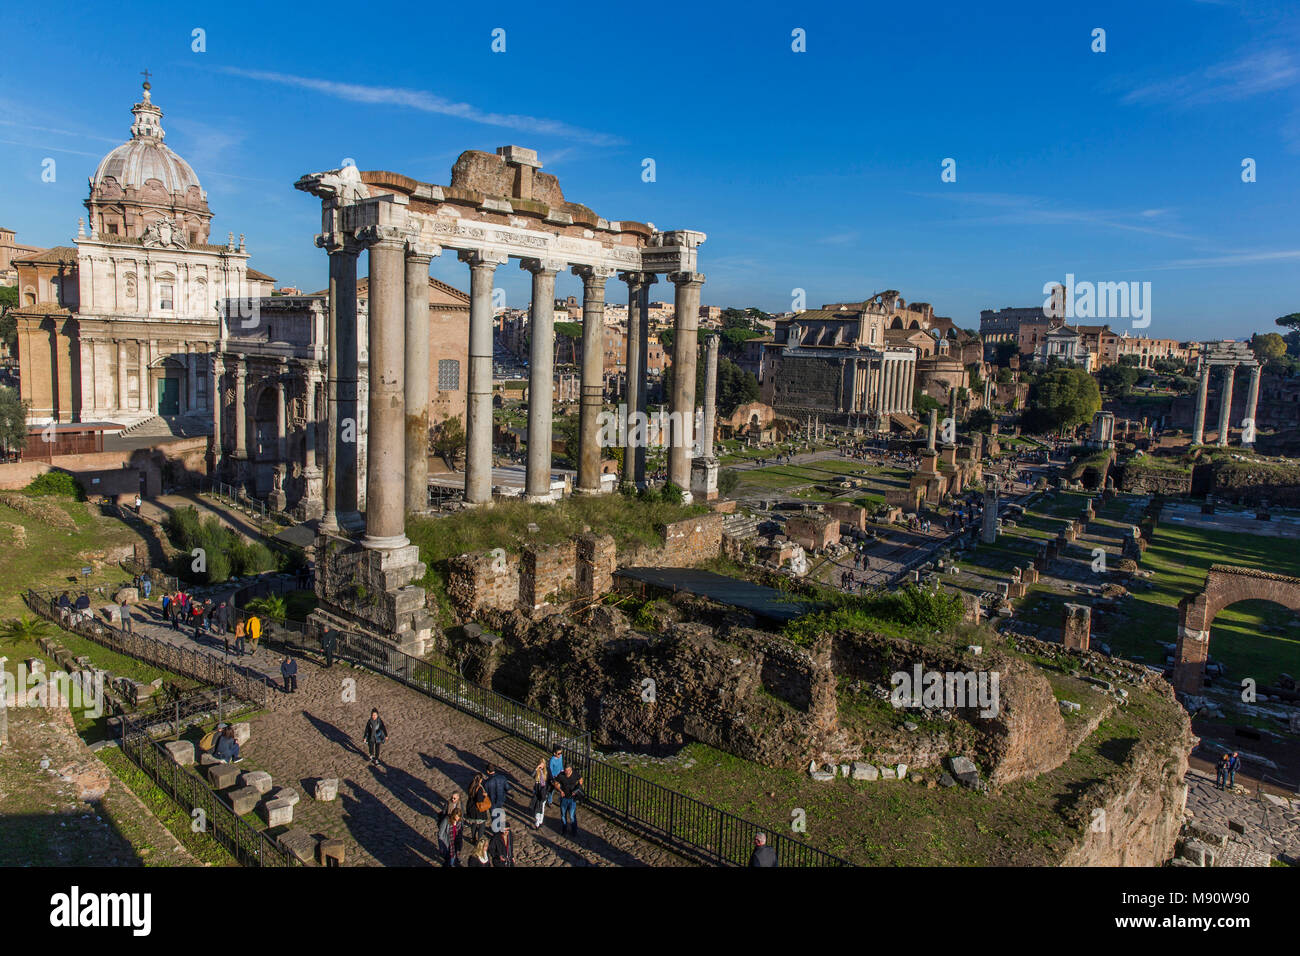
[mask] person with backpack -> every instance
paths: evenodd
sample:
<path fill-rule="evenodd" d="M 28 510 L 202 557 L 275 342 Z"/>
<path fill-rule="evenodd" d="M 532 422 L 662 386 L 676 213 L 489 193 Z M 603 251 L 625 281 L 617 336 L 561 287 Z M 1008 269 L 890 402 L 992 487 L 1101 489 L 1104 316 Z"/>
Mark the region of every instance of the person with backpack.
<path fill-rule="evenodd" d="M 492 810 L 492 801 L 487 790 L 484 785 L 484 778 L 482 774 L 475 774 L 467 790 L 467 804 L 468 808 L 465 819 L 469 828 L 471 843 L 476 843 L 482 835 Z"/>
<path fill-rule="evenodd" d="M 388 734 L 386 726 L 377 709 L 372 709 L 370 716 L 363 733 L 363 739 L 368 747 L 370 765 L 380 765 L 380 748 L 387 738 Z"/>

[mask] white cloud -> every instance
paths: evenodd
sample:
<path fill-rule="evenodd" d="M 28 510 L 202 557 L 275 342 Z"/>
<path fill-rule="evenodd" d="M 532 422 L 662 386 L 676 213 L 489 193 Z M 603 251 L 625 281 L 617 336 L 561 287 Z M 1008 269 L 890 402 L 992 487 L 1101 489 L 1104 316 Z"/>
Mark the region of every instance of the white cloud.
<path fill-rule="evenodd" d="M 473 122 L 536 134 L 549 135 L 575 140 L 597 146 L 621 145 L 624 141 L 617 136 L 576 127 L 560 121 L 518 114 L 505 114 L 487 111 L 466 103 L 459 103 L 426 91 L 396 87 L 370 86 L 304 77 L 274 72 L 225 67 L 223 72 L 251 79 L 315 91 L 334 98 L 360 103 L 400 106 L 423 112 L 455 117 Z"/>

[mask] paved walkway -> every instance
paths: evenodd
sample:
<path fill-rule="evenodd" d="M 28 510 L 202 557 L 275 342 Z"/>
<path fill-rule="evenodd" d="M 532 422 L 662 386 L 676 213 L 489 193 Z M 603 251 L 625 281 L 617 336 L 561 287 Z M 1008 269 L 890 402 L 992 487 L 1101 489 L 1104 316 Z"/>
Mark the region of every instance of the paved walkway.
<path fill-rule="evenodd" d="M 679 857 L 579 808 L 580 835 L 572 838 L 560 835 L 558 805 L 549 809 L 542 829 L 532 830 L 525 787 L 541 754 L 536 748 L 395 681 L 338 662 L 330 672 L 311 660 L 299 659 L 299 689 L 295 695 L 274 691 L 268 711 L 252 720 L 252 738 L 242 750 L 241 768 L 267 770 L 278 786 L 294 787 L 302 798 L 295 808 L 295 822 L 314 834 L 343 837 L 348 865 L 423 865 L 441 859 L 436 846 L 437 816 L 453 792 L 460 792 L 463 807 L 471 777 L 489 761 L 504 769 L 514 784 L 508 803 L 517 865 L 540 866 L 590 865 L 643 866 L 685 865 Z M 382 753 L 383 766 L 370 768 L 361 734 L 371 708 L 377 706 L 391 736 Z M 179 631 L 136 615 L 135 630 L 166 641 L 221 654 L 221 641 L 196 646 L 191 631 Z M 273 678 L 280 687 L 279 657 L 265 647 L 243 661 L 250 669 Z M 336 801 L 321 804 L 311 797 L 315 778 L 336 776 L 341 782 Z"/>
<path fill-rule="evenodd" d="M 1238 785 L 1233 791 L 1218 790 L 1213 777 L 1193 768 L 1185 775 L 1188 786 L 1187 808 L 1192 812 L 1195 822 L 1229 833 L 1233 840 L 1247 843 L 1253 848 L 1275 857 L 1285 857 L 1294 865 L 1300 862 L 1300 798 L 1257 797 L 1254 791 Z M 1230 830 L 1229 821 L 1244 823 L 1244 833 L 1238 834 Z"/>

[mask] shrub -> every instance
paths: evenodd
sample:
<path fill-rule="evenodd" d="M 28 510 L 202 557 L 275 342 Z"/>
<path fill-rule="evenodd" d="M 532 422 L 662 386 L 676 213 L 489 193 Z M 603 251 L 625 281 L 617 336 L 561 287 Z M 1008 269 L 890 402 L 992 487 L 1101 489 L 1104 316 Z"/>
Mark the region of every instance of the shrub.
<path fill-rule="evenodd" d="M 79 481 L 70 473 L 58 471 L 50 471 L 38 476 L 24 489 L 25 493 L 31 496 L 63 496 L 72 497 L 80 501 L 85 501 L 85 493 Z"/>

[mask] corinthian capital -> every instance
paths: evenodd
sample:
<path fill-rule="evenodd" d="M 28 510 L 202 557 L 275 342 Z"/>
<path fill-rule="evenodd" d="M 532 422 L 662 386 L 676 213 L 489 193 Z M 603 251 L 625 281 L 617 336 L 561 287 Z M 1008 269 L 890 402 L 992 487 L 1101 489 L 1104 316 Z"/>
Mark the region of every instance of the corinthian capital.
<path fill-rule="evenodd" d="M 406 232 L 399 227 L 391 225 L 367 225 L 356 230 L 354 236 L 358 244 L 367 247 L 380 243 L 397 244 L 404 244 L 406 240 Z"/>

